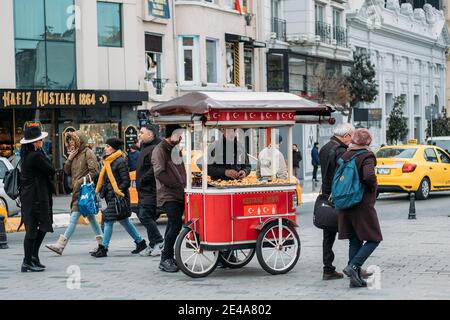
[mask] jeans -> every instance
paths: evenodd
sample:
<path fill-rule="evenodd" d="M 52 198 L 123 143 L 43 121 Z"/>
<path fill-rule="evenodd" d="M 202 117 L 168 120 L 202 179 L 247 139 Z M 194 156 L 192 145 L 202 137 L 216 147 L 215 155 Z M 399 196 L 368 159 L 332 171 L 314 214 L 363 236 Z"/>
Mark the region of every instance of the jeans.
<path fill-rule="evenodd" d="M 297 179 L 298 177 L 299 171 L 299 167 L 293 167 L 293 174 Z"/>
<path fill-rule="evenodd" d="M 374 241 L 366 241 L 363 245 L 363 241 L 359 240 L 357 237 L 353 237 L 353 238 L 349 240 L 349 265 L 354 265 L 360 268 L 364 263 L 370 256 L 377 247 L 380 242 Z"/>
<path fill-rule="evenodd" d="M 335 257 L 333 250 L 332 251 L 333 247 L 336 237 L 337 233 L 337 230 L 329 229 L 330 230 L 324 229 L 323 232 L 323 265 L 324 263 L 323 272 L 326 273 L 332 273 L 337 269 L 333 266 L 333 262 Z"/>
<path fill-rule="evenodd" d="M 156 205 L 140 205 L 138 217 L 140 221 L 145 227 L 147 231 L 148 238 L 150 247 L 154 247 L 157 244 L 163 242 L 163 238 L 158 229 L 156 222 L 157 217 L 156 210 Z"/>
<path fill-rule="evenodd" d="M 314 164 L 313 169 L 313 180 L 317 180 L 318 166 L 315 166 Z"/>
<path fill-rule="evenodd" d="M 119 222 L 124 228 L 127 232 L 134 240 L 137 244 L 143 240 L 135 226 L 132 224 L 128 218 L 124 219 L 119 221 Z M 105 222 L 105 226 L 103 242 L 103 245 L 107 250 L 112 236 L 113 230 L 113 226 L 116 221 L 107 221 L 109 222 Z"/>
<path fill-rule="evenodd" d="M 73 234 L 76 228 L 77 224 L 78 221 L 82 213 L 78 212 L 72 212 L 69 225 L 64 234 L 65 239 L 69 240 Z M 102 231 L 100 228 L 99 223 L 98 223 L 95 215 L 89 215 L 87 218 L 91 227 L 95 234 L 96 235 L 102 235 Z"/>
<path fill-rule="evenodd" d="M 166 202 L 163 206 L 163 208 L 167 214 L 168 218 L 168 221 L 164 237 L 165 241 L 164 247 L 161 258 L 162 261 L 174 258 L 174 246 L 178 235 L 181 230 L 182 226 L 182 217 L 184 210 L 184 203 L 174 202 Z"/>

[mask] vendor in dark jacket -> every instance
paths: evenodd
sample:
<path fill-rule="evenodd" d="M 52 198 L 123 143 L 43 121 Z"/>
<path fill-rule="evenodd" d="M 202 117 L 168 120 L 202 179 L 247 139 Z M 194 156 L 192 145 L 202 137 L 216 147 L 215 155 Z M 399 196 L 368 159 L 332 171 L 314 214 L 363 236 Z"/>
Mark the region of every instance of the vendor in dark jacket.
<path fill-rule="evenodd" d="M 26 232 L 24 240 L 24 258 L 21 269 L 22 272 L 39 272 L 45 270 L 45 266 L 40 263 L 39 256 L 39 249 L 47 232 L 53 232 L 52 223 L 53 223 L 52 200 L 53 187 L 52 180 L 55 173 L 54 168 L 42 149 L 43 143 L 43 139 L 49 135 L 45 132 L 41 132 L 40 127 L 30 127 L 25 130 L 24 137 L 20 142 L 22 146 L 21 151 L 22 162 L 21 165 L 20 194 L 22 222 L 25 226 Z"/>
<path fill-rule="evenodd" d="M 103 242 L 96 251 L 92 253 L 92 256 L 97 258 L 106 257 L 113 231 L 113 226 L 115 222 L 119 222 L 133 239 L 137 248 L 130 253 L 134 254 L 138 254 L 147 247 L 145 240 L 140 235 L 137 229 L 129 220 L 131 214 L 131 210 L 124 210 L 120 211 L 116 210 L 116 199 L 123 199 L 127 205 L 127 208 L 130 208 L 130 195 L 129 190 L 131 183 L 127 162 L 121 149 L 123 142 L 116 138 L 111 138 L 106 141 L 104 150 L 105 154 L 103 162 L 103 167 L 100 174 L 96 188 L 96 192 L 100 193 L 100 197 L 105 199 L 107 206 L 102 212 L 102 218 L 105 223 Z"/>
<path fill-rule="evenodd" d="M 313 147 L 311 151 L 311 157 L 312 161 L 311 163 L 313 167 L 313 182 L 318 182 L 317 175 L 319 165 L 320 166 L 319 147 L 319 143 L 317 142 L 315 142 Z"/>
<path fill-rule="evenodd" d="M 237 142 L 235 129 L 223 129 L 221 131 L 223 135 L 223 139 L 215 142 L 209 149 L 208 174 L 214 180 L 232 180 L 243 179 L 251 173 L 251 167 L 248 156 L 243 145 Z M 228 155 L 226 151 L 232 151 L 233 155 Z"/>
<path fill-rule="evenodd" d="M 128 156 L 128 161 L 129 171 L 135 171 L 137 167 L 138 159 L 140 155 L 140 153 L 139 148 L 135 145 L 131 145 L 129 149 Z"/>
<path fill-rule="evenodd" d="M 182 128 L 178 125 L 167 125 L 165 129 L 165 139 L 154 148 L 152 155 L 153 172 L 156 180 L 157 196 L 157 206 L 162 207 L 167 214 L 168 221 L 164 237 L 165 241 L 159 266 L 162 271 L 169 272 L 176 272 L 179 270 L 174 257 L 174 247 L 176 239 L 182 227 L 182 216 L 184 212 L 184 190 L 186 186 L 186 172 L 179 150 L 178 146 L 182 139 Z"/>
<path fill-rule="evenodd" d="M 349 124 L 339 124 L 334 131 L 334 136 L 331 137 L 329 142 L 322 147 L 319 153 L 320 163 L 322 175 L 322 190 L 318 200 L 328 199 L 331 194 L 332 183 L 338 161 L 346 151 L 351 141 L 351 138 L 355 128 Z M 339 227 L 336 224 L 336 228 L 323 229 L 323 280 L 343 279 L 343 274 L 335 271 L 337 270 L 333 265 L 334 257 L 333 247 Z"/>
<path fill-rule="evenodd" d="M 161 143 L 161 139 L 158 136 L 158 127 L 149 124 L 140 128 L 139 139 L 141 147 L 141 152 L 137 161 L 136 176 L 139 210 L 138 217 L 141 223 L 146 228 L 149 242 L 149 246 L 139 254 L 142 256 L 159 256 L 163 247 L 163 238 L 158 229 L 156 222 L 157 218 L 156 193 L 157 195 L 156 182 L 153 167 L 151 161 L 153 152 L 156 146 Z"/>

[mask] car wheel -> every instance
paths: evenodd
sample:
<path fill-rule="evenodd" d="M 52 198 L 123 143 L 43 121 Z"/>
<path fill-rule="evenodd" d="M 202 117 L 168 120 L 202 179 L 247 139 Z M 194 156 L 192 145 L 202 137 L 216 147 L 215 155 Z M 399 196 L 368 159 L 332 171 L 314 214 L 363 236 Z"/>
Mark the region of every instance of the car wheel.
<path fill-rule="evenodd" d="M 429 196 L 431 188 L 430 180 L 426 177 L 424 178 L 423 178 L 419 186 L 419 188 L 416 192 L 415 195 L 418 200 L 426 200 Z"/>

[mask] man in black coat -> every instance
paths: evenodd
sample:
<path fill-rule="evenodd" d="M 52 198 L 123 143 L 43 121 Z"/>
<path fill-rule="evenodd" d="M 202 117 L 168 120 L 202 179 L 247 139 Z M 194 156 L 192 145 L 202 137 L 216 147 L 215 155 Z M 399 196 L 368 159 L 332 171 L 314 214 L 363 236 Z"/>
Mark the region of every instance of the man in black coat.
<path fill-rule="evenodd" d="M 293 144 L 293 163 L 294 175 L 297 179 L 298 178 L 300 163 L 302 160 L 302 155 L 299 149 L 298 148 L 297 144 Z"/>
<path fill-rule="evenodd" d="M 156 198 L 156 182 L 154 174 L 152 162 L 151 162 L 153 150 L 162 141 L 158 136 L 158 128 L 149 124 L 140 129 L 139 136 L 141 151 L 137 161 L 136 174 L 136 179 L 138 196 L 139 212 L 138 217 L 141 223 L 145 226 L 148 235 L 149 245 L 146 250 L 142 251 L 139 255 L 146 256 L 160 256 L 163 248 L 163 238 L 158 229 L 156 222 L 158 217 L 157 213 Z"/>
<path fill-rule="evenodd" d="M 322 193 L 320 197 L 327 199 L 330 198 L 333 179 L 336 169 L 338 161 L 346 151 L 351 141 L 352 135 L 354 131 L 354 126 L 344 123 L 339 125 L 338 125 L 334 131 L 334 135 L 327 144 L 322 147 L 319 153 L 320 163 L 322 175 Z M 343 274 L 335 271 L 337 269 L 333 266 L 334 256 L 333 247 L 339 227 L 336 224 L 336 228 L 324 229 L 323 232 L 323 280 L 331 280 L 343 278 Z"/>

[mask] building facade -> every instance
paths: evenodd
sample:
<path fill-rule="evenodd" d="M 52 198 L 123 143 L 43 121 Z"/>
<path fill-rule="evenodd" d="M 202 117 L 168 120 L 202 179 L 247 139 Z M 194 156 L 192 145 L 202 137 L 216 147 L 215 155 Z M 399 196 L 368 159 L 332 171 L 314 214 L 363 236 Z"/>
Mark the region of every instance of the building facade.
<path fill-rule="evenodd" d="M 1 156 L 9 156 L 14 153 L 27 125 L 38 125 L 50 133 L 50 138 L 46 140 L 45 150 L 52 156 L 57 168 L 62 165 L 66 151 L 62 140 L 65 132 L 80 129 L 88 133 L 96 147 L 95 152 L 100 156 L 103 152 L 103 146 L 106 139 L 113 136 L 125 138 L 126 129 L 131 126 L 130 134 L 134 136 L 138 118 L 136 108 L 149 98 L 147 92 L 140 90 L 140 84 L 138 62 L 138 41 L 137 0 L 93 1 L 69 0 L 5 0 L 0 2 L 0 12 L 2 23 L 0 38 L 3 47 L 0 53 L 0 89 L 2 109 L 0 113 L 0 134 Z"/>
<path fill-rule="evenodd" d="M 370 0 L 368 1 L 357 1 L 349 6 L 347 17 L 349 28 L 349 41 L 356 51 L 364 51 L 369 54 L 376 68 L 379 94 L 376 102 L 370 105 L 361 105 L 360 108 L 380 109 L 381 115 L 378 121 L 358 123 L 371 129 L 374 134 L 374 144 L 378 146 L 386 142 L 386 133 L 389 115 L 392 109 L 394 98 L 403 95 L 406 101 L 404 112 L 409 127 L 408 139 L 417 139 L 423 143 L 426 138 L 426 133 L 427 122 L 425 116 L 425 110 L 427 106 L 435 105 L 436 110 L 442 109 L 446 102 L 446 51 L 450 43 L 450 39 L 447 28 L 444 28 L 445 20 L 442 12 L 428 4 L 421 8 L 413 9 L 411 3 L 404 3 L 400 4 L 398 0 Z"/>

